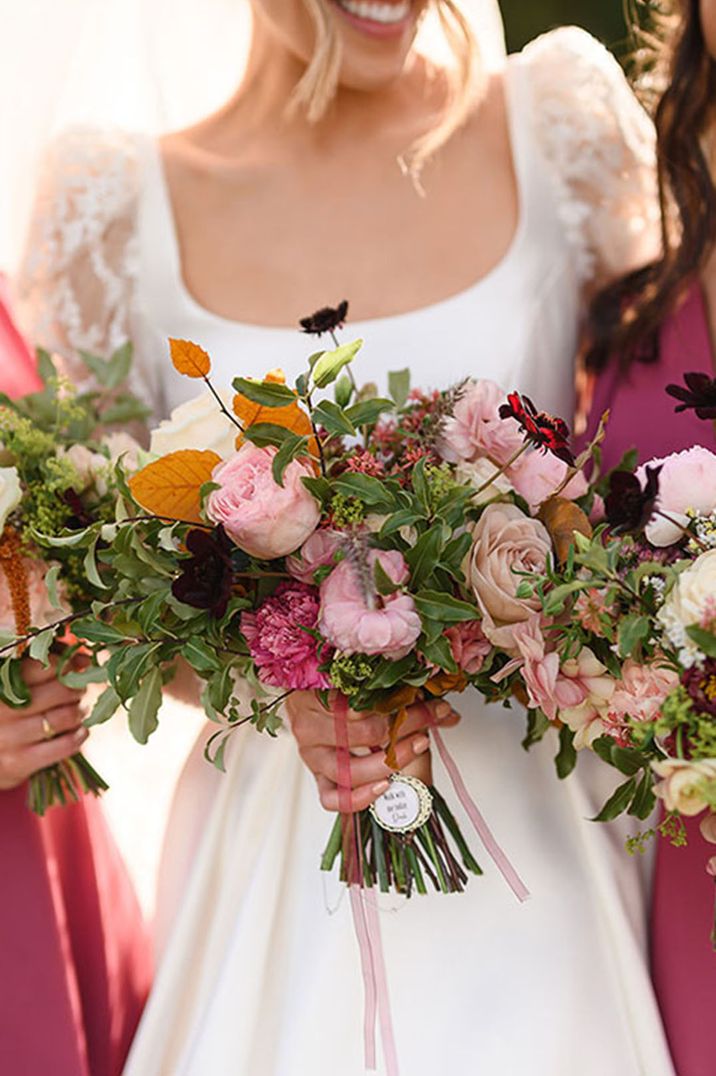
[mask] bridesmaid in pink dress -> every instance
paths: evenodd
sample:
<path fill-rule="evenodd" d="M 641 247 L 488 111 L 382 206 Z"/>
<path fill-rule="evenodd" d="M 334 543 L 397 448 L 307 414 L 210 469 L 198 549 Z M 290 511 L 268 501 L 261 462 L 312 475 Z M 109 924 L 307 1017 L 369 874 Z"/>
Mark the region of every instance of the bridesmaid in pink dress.
<path fill-rule="evenodd" d="M 114 1076 L 120 1075 L 146 996 L 150 982 L 149 947 L 136 898 L 97 801 L 89 799 L 67 808 L 55 808 L 42 820 L 26 808 L 27 786 L 12 779 L 32 752 L 48 752 L 67 740 L 66 755 L 77 749 L 69 731 L 59 740 L 26 744 L 24 757 L 17 751 L 0 760 L 0 862 L 3 868 L 0 889 L 0 1072 L 5 1076 Z M 0 390 L 12 395 L 33 391 L 38 385 L 33 359 L 17 332 L 3 302 L 0 277 Z M 49 699 L 45 713 L 56 732 L 73 728 L 77 723 L 76 698 L 64 688 L 46 682 L 36 688 L 37 698 Z M 34 694 L 33 705 L 17 713 L 0 706 L 0 744 L 7 743 L 17 730 L 40 726 L 43 712 Z"/>
<path fill-rule="evenodd" d="M 668 384 L 683 384 L 684 373 L 699 372 L 716 378 L 713 328 L 716 324 L 716 158 L 707 149 L 716 135 L 713 105 L 716 93 L 716 0 L 679 0 L 680 24 L 670 41 L 668 85 L 656 113 L 662 204 L 674 205 L 679 217 L 679 228 L 670 220 L 664 227 L 664 255 L 660 261 L 606 289 L 593 303 L 591 322 L 592 346 L 586 362 L 596 374 L 587 432 L 592 434 L 604 409 L 611 411 L 604 451 L 604 467 L 613 467 L 629 448 L 638 448 L 640 460 L 662 456 L 699 444 L 716 451 L 715 423 L 698 419 L 693 410 L 675 414 L 676 401 L 665 391 Z M 713 1076 L 716 1071 L 716 954 L 708 942 L 714 923 L 714 881 L 704 869 L 715 848 L 701 836 L 696 818 L 687 826 L 688 846 L 676 849 L 665 839 L 658 840 L 652 909 L 652 972 L 678 1076 Z"/>

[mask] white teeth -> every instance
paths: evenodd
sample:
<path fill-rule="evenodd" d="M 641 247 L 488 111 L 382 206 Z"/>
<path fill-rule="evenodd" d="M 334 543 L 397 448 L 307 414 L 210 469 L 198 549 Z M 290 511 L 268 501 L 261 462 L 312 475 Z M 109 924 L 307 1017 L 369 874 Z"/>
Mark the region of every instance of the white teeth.
<path fill-rule="evenodd" d="M 401 22 L 410 14 L 411 0 L 405 0 L 398 4 L 392 4 L 377 2 L 370 0 L 337 0 L 339 6 L 352 15 L 359 18 L 388 25 Z"/>

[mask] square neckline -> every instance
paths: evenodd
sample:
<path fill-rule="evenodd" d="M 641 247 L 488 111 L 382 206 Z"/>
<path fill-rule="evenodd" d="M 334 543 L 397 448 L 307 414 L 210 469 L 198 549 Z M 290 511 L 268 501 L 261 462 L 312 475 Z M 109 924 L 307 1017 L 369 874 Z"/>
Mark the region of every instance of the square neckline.
<path fill-rule="evenodd" d="M 356 332 L 363 327 L 370 332 L 382 325 L 397 325 L 415 317 L 442 315 L 453 307 L 467 303 L 502 276 L 512 263 L 523 244 L 529 219 L 527 168 L 518 121 L 519 112 L 514 81 L 515 66 L 508 57 L 502 71 L 508 139 L 515 178 L 517 201 L 517 222 L 506 250 L 490 269 L 471 284 L 445 297 L 419 307 L 391 314 L 351 321 L 352 330 Z M 145 138 L 146 169 L 156 192 L 156 206 L 159 210 L 159 228 L 163 238 L 161 244 L 163 269 L 170 271 L 172 284 L 183 308 L 194 318 L 222 328 L 247 333 L 267 333 L 295 336 L 296 326 L 274 325 L 229 318 L 204 305 L 193 295 L 185 281 L 175 212 L 172 203 L 165 165 L 158 137 Z"/>

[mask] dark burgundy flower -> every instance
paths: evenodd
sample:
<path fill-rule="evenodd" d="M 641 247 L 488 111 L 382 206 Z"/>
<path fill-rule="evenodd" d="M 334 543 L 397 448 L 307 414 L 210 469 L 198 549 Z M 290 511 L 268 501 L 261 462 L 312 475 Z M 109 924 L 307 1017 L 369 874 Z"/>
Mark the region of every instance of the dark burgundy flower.
<path fill-rule="evenodd" d="M 80 495 L 73 489 L 68 489 L 62 495 L 62 499 L 69 510 L 71 514 L 64 524 L 68 529 L 77 530 L 83 529 L 90 526 L 96 522 L 96 516 L 92 514 L 84 504 Z"/>
<path fill-rule="evenodd" d="M 192 556 L 183 562 L 181 574 L 172 582 L 172 592 L 178 600 L 195 608 L 205 609 L 218 618 L 225 614 L 233 584 L 233 544 L 220 525 L 212 532 L 199 529 L 189 530 L 184 543 Z"/>
<path fill-rule="evenodd" d="M 667 393 L 681 402 L 675 409 L 677 413 L 693 409 L 699 419 L 708 420 L 716 420 L 716 378 L 711 378 L 706 373 L 692 372 L 684 374 L 685 387 L 670 383 L 666 388 Z"/>
<path fill-rule="evenodd" d="M 504 419 L 511 418 L 516 420 L 522 429 L 526 442 L 550 452 L 569 466 L 573 466 L 575 461 L 569 446 L 570 431 L 567 425 L 562 419 L 537 410 L 531 399 L 516 392 L 511 392 L 507 398 L 507 402 L 499 408 L 500 417 Z"/>
<path fill-rule="evenodd" d="M 343 300 L 336 308 L 326 307 L 320 309 L 309 316 L 300 319 L 299 323 L 303 332 L 319 336 L 327 332 L 334 332 L 337 328 L 342 328 L 347 316 L 349 304 L 347 300 Z"/>
<path fill-rule="evenodd" d="M 697 711 L 716 717 L 716 659 L 710 658 L 704 662 L 703 668 L 691 667 L 682 674 L 682 683 L 689 695 Z"/>
<path fill-rule="evenodd" d="M 635 474 L 625 471 L 614 471 L 610 478 L 609 492 L 605 500 L 605 512 L 610 528 L 616 533 L 640 533 L 652 517 L 655 509 L 659 491 L 658 477 L 662 466 L 646 468 L 646 482 L 643 488 Z"/>

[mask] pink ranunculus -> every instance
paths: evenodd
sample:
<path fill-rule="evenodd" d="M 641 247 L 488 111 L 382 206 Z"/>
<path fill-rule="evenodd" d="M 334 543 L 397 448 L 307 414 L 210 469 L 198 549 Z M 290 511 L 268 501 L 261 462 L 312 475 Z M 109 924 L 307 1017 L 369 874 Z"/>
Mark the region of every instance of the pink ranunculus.
<path fill-rule="evenodd" d="M 251 656 L 259 670 L 259 680 L 269 685 L 292 690 L 326 689 L 331 686 L 327 675 L 319 670 L 319 665 L 332 655 L 330 649 L 325 647 L 319 649 L 319 642 L 309 632 L 317 627 L 319 608 L 319 595 L 316 588 L 299 582 L 284 582 L 279 585 L 274 593 L 254 612 L 244 612 L 241 617 L 241 629 L 247 642 Z"/>
<path fill-rule="evenodd" d="M 287 559 L 286 564 L 287 570 L 293 578 L 305 583 L 314 583 L 314 573 L 320 568 L 333 564 L 335 556 L 341 545 L 341 535 L 334 531 L 327 529 L 318 529 L 303 544 L 298 552 Z"/>
<path fill-rule="evenodd" d="M 483 614 L 483 632 L 492 643 L 511 654 L 517 652 L 513 629 L 518 624 L 528 620 L 541 608 L 537 597 L 519 598 L 517 593 L 521 580 L 519 573 L 543 572 L 551 556 L 552 546 L 549 535 L 542 523 L 526 515 L 516 505 L 495 503 L 489 505 L 472 529 L 473 545 L 465 560 L 463 567 L 468 585 L 473 593 Z"/>
<path fill-rule="evenodd" d="M 342 560 L 321 585 L 321 607 L 319 625 L 320 632 L 336 649 L 347 654 L 359 653 L 397 659 L 406 655 L 414 645 L 421 631 L 421 622 L 411 595 L 397 591 L 387 596 L 379 596 L 372 586 L 372 576 L 375 563 L 379 562 L 384 571 L 395 584 L 407 582 L 409 572 L 401 553 L 397 551 L 368 550 L 365 573 L 349 558 Z"/>
<path fill-rule="evenodd" d="M 654 515 L 645 530 L 646 539 L 657 547 L 666 547 L 679 541 L 683 534 L 678 524 L 684 525 L 688 522 L 687 509 L 694 509 L 698 514 L 709 515 L 716 507 L 716 455 L 703 447 L 695 446 L 661 459 L 653 459 L 639 468 L 636 473 L 640 481 L 645 484 L 645 467 L 661 465 L 657 511 L 671 517 L 677 523 L 671 522 L 658 514 Z"/>
<path fill-rule="evenodd" d="M 26 576 L 30 605 L 30 625 L 35 628 L 44 628 L 60 619 L 70 611 L 61 588 L 58 588 L 59 608 L 52 605 L 45 582 L 48 565 L 40 561 L 23 558 L 22 563 Z M 16 619 L 12 599 L 5 571 L 0 569 L 0 632 L 10 635 L 15 635 L 17 631 Z"/>
<path fill-rule="evenodd" d="M 469 383 L 455 405 L 452 416 L 445 421 L 438 451 L 442 458 L 453 463 L 487 457 L 500 464 L 504 463 L 523 445 L 523 436 L 515 419 L 500 419 L 499 408 L 506 398 L 504 390 L 492 380 L 481 379 Z"/>
<path fill-rule="evenodd" d="M 560 487 L 568 472 L 568 465 L 552 454 L 536 450 L 523 454 L 507 472 L 507 476 L 518 494 L 524 498 L 533 513 Z M 584 475 L 580 470 L 571 478 L 561 495 L 573 501 L 587 492 L 588 485 Z"/>
<path fill-rule="evenodd" d="M 459 668 L 468 675 L 474 675 L 480 671 L 485 659 L 492 649 L 490 642 L 485 637 L 480 620 L 476 620 L 459 623 L 446 629 L 444 633 L 450 643 L 452 656 Z"/>
<path fill-rule="evenodd" d="M 665 699 L 679 685 L 679 676 L 675 671 L 653 664 L 642 664 L 628 658 L 622 669 L 622 680 L 618 681 L 610 700 L 608 713 L 610 721 L 620 727 L 626 725 L 629 719 L 640 722 L 648 722 L 656 720 L 660 715 L 661 707 Z"/>
<path fill-rule="evenodd" d="M 310 465 L 302 460 L 293 460 L 285 470 L 282 487 L 273 478 L 272 463 L 277 450 L 273 447 L 260 448 L 251 443 L 245 443 L 235 455 L 214 470 L 213 481 L 221 487 L 210 494 L 207 501 L 207 516 L 214 522 L 222 525 L 236 545 L 251 556 L 268 560 L 287 555 L 297 550 L 316 529 L 320 518 L 319 504 L 302 483 L 302 478 L 314 475 Z"/>

